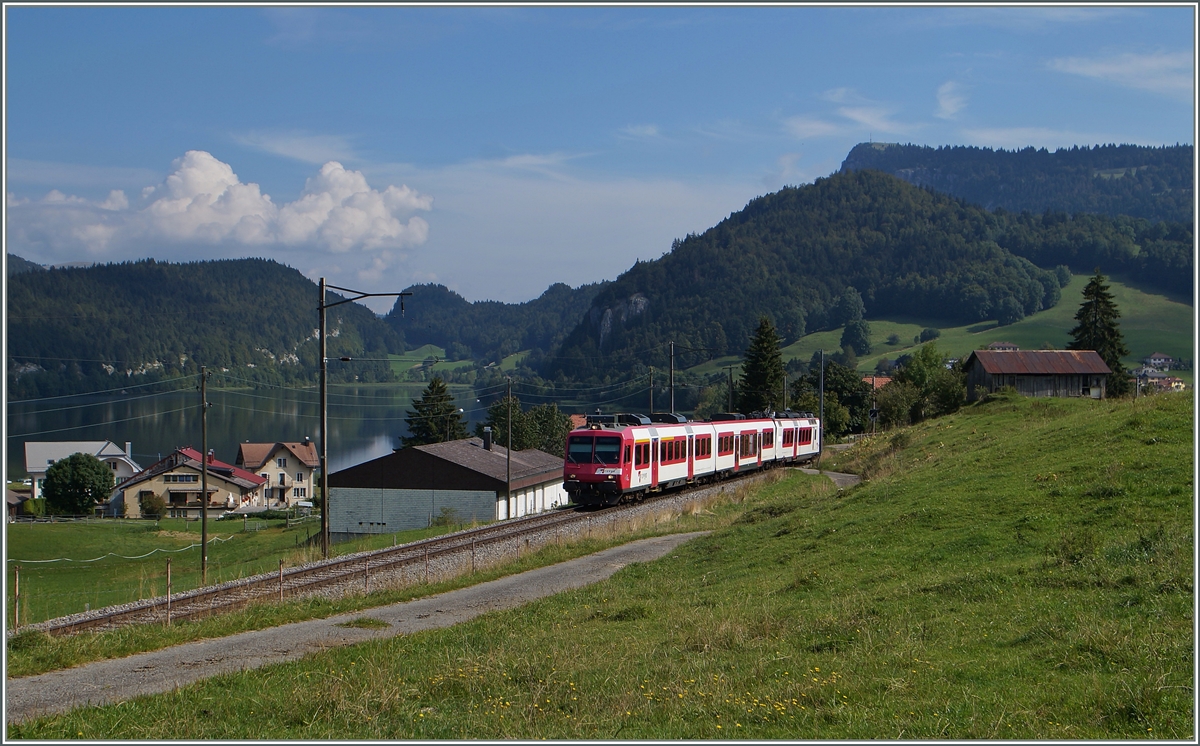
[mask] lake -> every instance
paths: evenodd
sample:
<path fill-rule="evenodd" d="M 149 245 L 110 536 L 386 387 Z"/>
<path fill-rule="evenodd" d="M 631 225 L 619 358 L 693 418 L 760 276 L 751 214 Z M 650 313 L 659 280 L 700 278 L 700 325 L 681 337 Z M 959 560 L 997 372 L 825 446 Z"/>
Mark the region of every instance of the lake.
<path fill-rule="evenodd" d="M 7 480 L 25 479 L 24 442 L 30 441 L 109 440 L 122 447 L 130 441 L 134 460 L 144 468 L 181 446 L 201 447 L 201 416 L 199 390 L 157 392 L 133 388 L 127 394 L 75 396 L 7 403 Z M 320 445 L 319 388 L 216 389 L 208 388 L 207 444 L 223 462 L 234 463 L 239 442 L 301 441 L 307 436 Z M 405 418 L 414 397 L 419 397 L 426 384 L 330 385 L 328 395 L 329 465 L 332 472 L 387 454 L 399 445 L 398 437 L 407 433 Z M 487 417 L 467 386 L 450 386 L 458 407 L 463 407 L 471 431 L 475 422 Z"/>

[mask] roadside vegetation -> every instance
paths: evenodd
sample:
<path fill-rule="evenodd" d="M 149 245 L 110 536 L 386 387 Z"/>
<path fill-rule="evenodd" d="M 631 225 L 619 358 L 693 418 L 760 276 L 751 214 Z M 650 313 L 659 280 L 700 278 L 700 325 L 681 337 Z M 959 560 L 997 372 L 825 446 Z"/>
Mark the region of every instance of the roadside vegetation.
<path fill-rule="evenodd" d="M 628 566 L 607 581 L 453 627 L 367 643 L 257 670 L 218 677 L 168 693 L 9 727 L 9 738 L 74 739 L 503 739 L 1077 739 L 1190 738 L 1193 733 L 1193 410 L 1190 396 L 1167 394 L 1135 400 L 1032 400 L 1003 394 L 940 418 L 872 438 L 823 463 L 822 468 L 860 471 L 866 481 L 846 492 L 799 472 L 698 517 L 717 529 L 657 562 Z"/>

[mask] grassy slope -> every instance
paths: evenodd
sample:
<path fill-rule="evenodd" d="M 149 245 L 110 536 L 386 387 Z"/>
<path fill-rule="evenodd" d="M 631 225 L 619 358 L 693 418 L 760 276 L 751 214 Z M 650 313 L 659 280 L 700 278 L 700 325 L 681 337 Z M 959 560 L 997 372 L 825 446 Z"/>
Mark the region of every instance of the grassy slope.
<path fill-rule="evenodd" d="M 1075 275 L 1056 306 L 1007 327 L 999 327 L 990 322 L 954 327 L 942 327 L 940 322 L 919 319 L 871 319 L 873 354 L 860 359 L 859 370 L 870 373 L 882 356 L 891 359 L 912 351 L 914 337 L 925 327 L 940 328 L 941 336 L 936 342 L 939 349 L 954 357 L 962 357 L 995 341 L 1010 341 L 1025 349 L 1038 350 L 1045 342 L 1061 350 L 1070 342 L 1069 330 L 1075 326 L 1074 315 L 1082 300 L 1082 291 L 1091 276 Z M 1115 280 L 1110 280 L 1111 291 L 1122 314 L 1121 328 L 1131 355 L 1125 362 L 1131 366 L 1153 352 L 1163 352 L 1178 358 L 1193 358 L 1194 309 L 1188 304 L 1159 295 L 1144 292 Z M 783 349 L 784 360 L 798 358 L 807 362 L 818 349 L 833 351 L 840 349 L 841 329 L 810 334 Z M 706 363 L 689 370 L 703 374 L 711 374 L 736 361 L 738 357 L 728 357 Z M 1193 371 L 1176 371 L 1176 375 L 1191 383 L 1193 379 Z M 886 345 L 887 336 L 894 333 L 900 337 L 900 345 Z"/>
<path fill-rule="evenodd" d="M 1132 402 L 999 399 L 852 449 L 843 461 L 869 475 L 863 486 L 838 494 L 824 480 L 798 474 L 754 494 L 746 503 L 717 506 L 709 521 L 724 528 L 657 562 L 627 567 L 609 581 L 447 629 L 361 645 L 266 669 L 221 677 L 169 694 L 11 727 L 8 736 L 42 738 L 791 738 L 967 738 L 1056 739 L 1189 738 L 1193 732 L 1192 401 L 1188 396 L 1165 395 Z"/>

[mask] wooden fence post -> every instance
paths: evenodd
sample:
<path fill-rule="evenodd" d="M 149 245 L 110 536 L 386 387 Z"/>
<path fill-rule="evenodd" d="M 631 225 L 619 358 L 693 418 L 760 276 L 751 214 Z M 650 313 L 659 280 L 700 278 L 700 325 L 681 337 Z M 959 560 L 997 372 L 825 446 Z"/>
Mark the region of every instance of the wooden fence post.
<path fill-rule="evenodd" d="M 171 564 L 171 560 L 168 556 L 166 560 L 166 591 L 167 595 L 166 606 L 166 625 L 170 627 L 171 621 L 171 601 L 172 587 Z"/>
<path fill-rule="evenodd" d="M 284 582 L 283 578 L 284 560 L 281 558 L 279 561 L 279 597 L 281 603 L 284 599 Z"/>
<path fill-rule="evenodd" d="M 18 564 L 14 569 L 14 631 L 19 628 L 19 619 L 20 597 L 19 581 L 20 567 Z"/>

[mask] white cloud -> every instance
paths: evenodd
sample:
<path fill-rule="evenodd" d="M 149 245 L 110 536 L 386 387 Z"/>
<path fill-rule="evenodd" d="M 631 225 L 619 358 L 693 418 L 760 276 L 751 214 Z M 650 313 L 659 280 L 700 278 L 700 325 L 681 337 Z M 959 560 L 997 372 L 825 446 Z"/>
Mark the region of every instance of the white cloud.
<path fill-rule="evenodd" d="M 837 125 L 821 119 L 804 116 L 795 116 L 784 121 L 784 130 L 797 139 L 806 139 L 839 134 L 843 130 Z"/>
<path fill-rule="evenodd" d="M 624 127 L 619 130 L 620 134 L 627 137 L 641 139 L 655 138 L 660 136 L 658 125 L 648 124 L 642 125 L 632 125 Z"/>
<path fill-rule="evenodd" d="M 335 135 L 315 135 L 298 132 L 256 132 L 234 134 L 234 140 L 240 144 L 277 155 L 312 164 L 322 164 L 332 161 L 355 161 L 359 160 L 347 137 Z"/>
<path fill-rule="evenodd" d="M 1191 101 L 1194 87 L 1193 53 L 1187 52 L 1170 53 L 1140 54 L 1126 53 L 1106 58 L 1086 58 L 1078 57 L 1058 58 L 1048 61 L 1047 67 L 1055 71 L 1108 81 L 1126 87 L 1150 91 L 1174 97 L 1186 101 Z"/>
<path fill-rule="evenodd" d="M 938 109 L 934 116 L 944 119 L 953 119 L 966 105 L 966 97 L 961 91 L 961 86 L 953 81 L 948 81 L 939 86 L 937 91 Z"/>
<path fill-rule="evenodd" d="M 159 185 L 143 189 L 140 204 L 132 209 L 123 190 L 112 190 L 104 201 L 92 201 L 53 190 L 38 202 L 22 200 L 9 193 L 7 236 L 11 245 L 28 247 L 54 261 L 83 249 L 90 257 L 121 259 L 142 256 L 149 246 L 161 251 L 164 243 L 177 246 L 218 246 L 236 251 L 276 247 L 340 253 L 353 250 L 400 249 L 423 244 L 428 236 L 428 222 L 410 214 L 431 209 L 432 199 L 405 186 L 389 186 L 381 191 L 371 188 L 361 172 L 346 170 L 340 163 L 328 162 L 308 181 L 299 200 L 279 207 L 253 183 L 242 183 L 230 165 L 203 151 L 190 151 L 173 163 L 171 173 Z"/>
<path fill-rule="evenodd" d="M 892 109 L 879 106 L 856 106 L 854 107 L 840 107 L 837 112 L 844 117 L 874 132 L 882 132 L 892 134 L 900 134 L 909 132 L 919 128 L 919 125 L 900 123 L 891 119 Z"/>
<path fill-rule="evenodd" d="M 339 163 L 331 162 L 324 165 L 317 176 L 309 179 L 300 198 L 280 209 L 278 216 L 278 238 L 282 243 L 292 245 L 317 243 L 339 253 L 358 247 L 373 249 L 388 246 L 397 247 L 424 244 L 428 234 L 428 223 L 419 217 L 413 217 L 405 224 L 396 215 L 419 210 L 429 210 L 432 206 L 431 198 L 420 195 L 406 186 L 400 187 L 390 186 L 381 193 L 370 188 L 361 172 L 345 170 Z"/>

